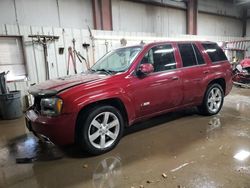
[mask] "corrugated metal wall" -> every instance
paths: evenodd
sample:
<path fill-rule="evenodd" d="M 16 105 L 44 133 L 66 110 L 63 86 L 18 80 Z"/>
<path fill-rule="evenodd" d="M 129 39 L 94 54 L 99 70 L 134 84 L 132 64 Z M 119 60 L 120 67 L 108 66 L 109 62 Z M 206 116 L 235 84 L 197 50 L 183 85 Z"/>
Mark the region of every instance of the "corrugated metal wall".
<path fill-rule="evenodd" d="M 238 19 L 225 17 L 223 16 L 218 16 L 200 13 L 199 12 L 198 19 L 198 35 L 203 35 L 222 36 L 241 36 L 242 34 L 242 21 Z"/>
<path fill-rule="evenodd" d="M 89 27 L 93 28 L 92 4 L 91 0 L 0 0 L 0 24 L 15 24 L 37 26 L 52 26 L 56 27 L 79 28 L 85 28 Z"/>
<path fill-rule="evenodd" d="M 186 11 L 163 7 L 147 5 L 145 4 L 116 0 L 112 0 L 113 30 L 117 31 L 142 32 L 149 32 L 158 34 L 160 36 L 170 36 L 178 34 L 186 34 Z"/>
<path fill-rule="evenodd" d="M 198 0 L 198 10 L 201 11 L 211 13 L 224 15 L 236 17 L 240 18 L 242 15 L 242 7 L 238 6 L 235 6 L 233 3 L 233 1 L 227 0 Z"/>
<path fill-rule="evenodd" d="M 78 28 L 85 29 L 89 26 L 93 29 L 92 0 L 10 0 L 0 0 L 0 24 L 15 24 L 37 26 L 49 26 L 67 28 Z M 112 8 L 113 30 L 117 31 L 138 32 L 146 32 L 155 33 L 159 36 L 171 36 L 181 34 L 186 34 L 186 11 L 165 7 L 154 6 L 130 1 L 118 0 L 112 0 Z M 198 0 L 198 9 L 201 11 L 217 14 L 221 14 L 222 16 L 216 16 L 209 14 L 199 13 L 198 18 L 198 35 L 212 35 L 241 36 L 242 32 L 242 28 L 240 19 L 229 18 L 223 15 L 232 16 L 238 18 L 242 16 L 242 13 L 240 7 L 232 6 L 232 3 L 228 1 L 206 0 Z M 185 3 L 176 3 L 177 7 L 185 8 Z M 174 3 L 169 0 L 164 0 L 165 3 L 172 4 Z M 249 21 L 248 28 L 250 27 Z"/>
<path fill-rule="evenodd" d="M 150 32 L 158 34 L 158 36 L 172 36 L 180 34 L 186 34 L 186 11 L 171 8 L 155 6 L 127 1 L 117 0 L 112 0 L 113 28 L 113 29 L 117 31 L 119 30 L 133 32 Z M 240 7 L 232 6 L 232 3 L 227 1 L 207 0 L 198 0 L 198 7 L 199 11 L 208 12 L 206 13 L 198 13 L 198 35 L 225 36 L 242 36 L 242 23 L 240 19 L 242 13 Z M 221 14 L 221 16 L 215 15 L 211 14 Z M 229 18 L 234 17 L 236 18 Z"/>

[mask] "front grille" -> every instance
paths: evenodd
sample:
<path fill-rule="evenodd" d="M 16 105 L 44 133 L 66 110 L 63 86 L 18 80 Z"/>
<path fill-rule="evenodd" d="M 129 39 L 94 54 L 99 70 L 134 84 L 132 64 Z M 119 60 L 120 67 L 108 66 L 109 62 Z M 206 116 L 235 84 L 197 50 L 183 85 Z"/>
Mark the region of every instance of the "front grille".
<path fill-rule="evenodd" d="M 34 100 L 34 108 L 36 111 L 40 111 L 41 109 L 41 104 L 40 106 L 41 98 L 39 97 L 35 97 Z"/>

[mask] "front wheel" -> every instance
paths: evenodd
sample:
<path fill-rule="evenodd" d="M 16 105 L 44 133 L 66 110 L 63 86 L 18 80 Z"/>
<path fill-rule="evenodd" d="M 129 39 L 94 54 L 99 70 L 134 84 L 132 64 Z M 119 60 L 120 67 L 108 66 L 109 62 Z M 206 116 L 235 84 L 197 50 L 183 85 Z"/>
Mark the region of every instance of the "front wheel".
<path fill-rule="evenodd" d="M 85 151 L 91 154 L 96 155 L 104 153 L 114 148 L 117 144 L 121 138 L 123 133 L 124 123 L 123 118 L 119 110 L 112 106 L 108 106 L 98 106 L 91 109 L 84 115 L 79 122 L 82 128 L 81 130 L 80 143 Z"/>
<path fill-rule="evenodd" d="M 209 86 L 205 94 L 202 105 L 198 107 L 199 111 L 204 115 L 214 115 L 218 113 L 220 111 L 224 101 L 224 93 L 222 87 L 218 84 L 214 83 L 216 84 L 209 85 Z"/>

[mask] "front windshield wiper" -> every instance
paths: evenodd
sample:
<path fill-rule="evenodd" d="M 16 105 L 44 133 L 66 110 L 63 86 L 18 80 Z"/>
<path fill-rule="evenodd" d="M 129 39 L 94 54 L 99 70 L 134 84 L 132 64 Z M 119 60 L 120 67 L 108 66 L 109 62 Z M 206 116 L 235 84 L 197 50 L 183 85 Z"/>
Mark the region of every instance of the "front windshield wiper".
<path fill-rule="evenodd" d="M 91 71 L 96 72 L 101 71 L 99 72 L 104 72 L 108 74 L 113 74 L 115 72 L 111 70 L 102 69 L 98 69 L 94 70 L 95 69 L 90 69 Z"/>

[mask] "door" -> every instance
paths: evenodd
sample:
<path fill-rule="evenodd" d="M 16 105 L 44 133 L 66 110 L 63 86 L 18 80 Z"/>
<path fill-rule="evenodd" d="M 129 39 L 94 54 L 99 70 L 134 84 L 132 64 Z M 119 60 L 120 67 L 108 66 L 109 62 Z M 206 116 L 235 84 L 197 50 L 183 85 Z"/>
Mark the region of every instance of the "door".
<path fill-rule="evenodd" d="M 136 110 L 136 114 L 137 118 L 145 116 L 168 109 L 173 108 L 181 104 L 183 96 L 182 91 L 182 87 L 181 74 L 180 70 L 176 69 L 176 65 L 174 48 L 170 44 L 166 44 L 153 47 L 146 54 L 139 64 L 147 63 L 151 63 L 154 68 L 154 72 L 149 74 L 145 76 L 139 76 L 135 75 L 131 80 L 131 86 L 132 96 Z"/>
<path fill-rule="evenodd" d="M 183 103 L 186 104 L 196 103 L 201 101 L 203 97 L 204 90 L 204 86 L 203 82 L 205 77 L 208 72 L 207 67 L 201 53 L 195 44 L 187 43 L 179 44 L 178 45 L 179 51 L 181 56 L 183 68 L 182 69 L 183 86 L 184 98 Z"/>

